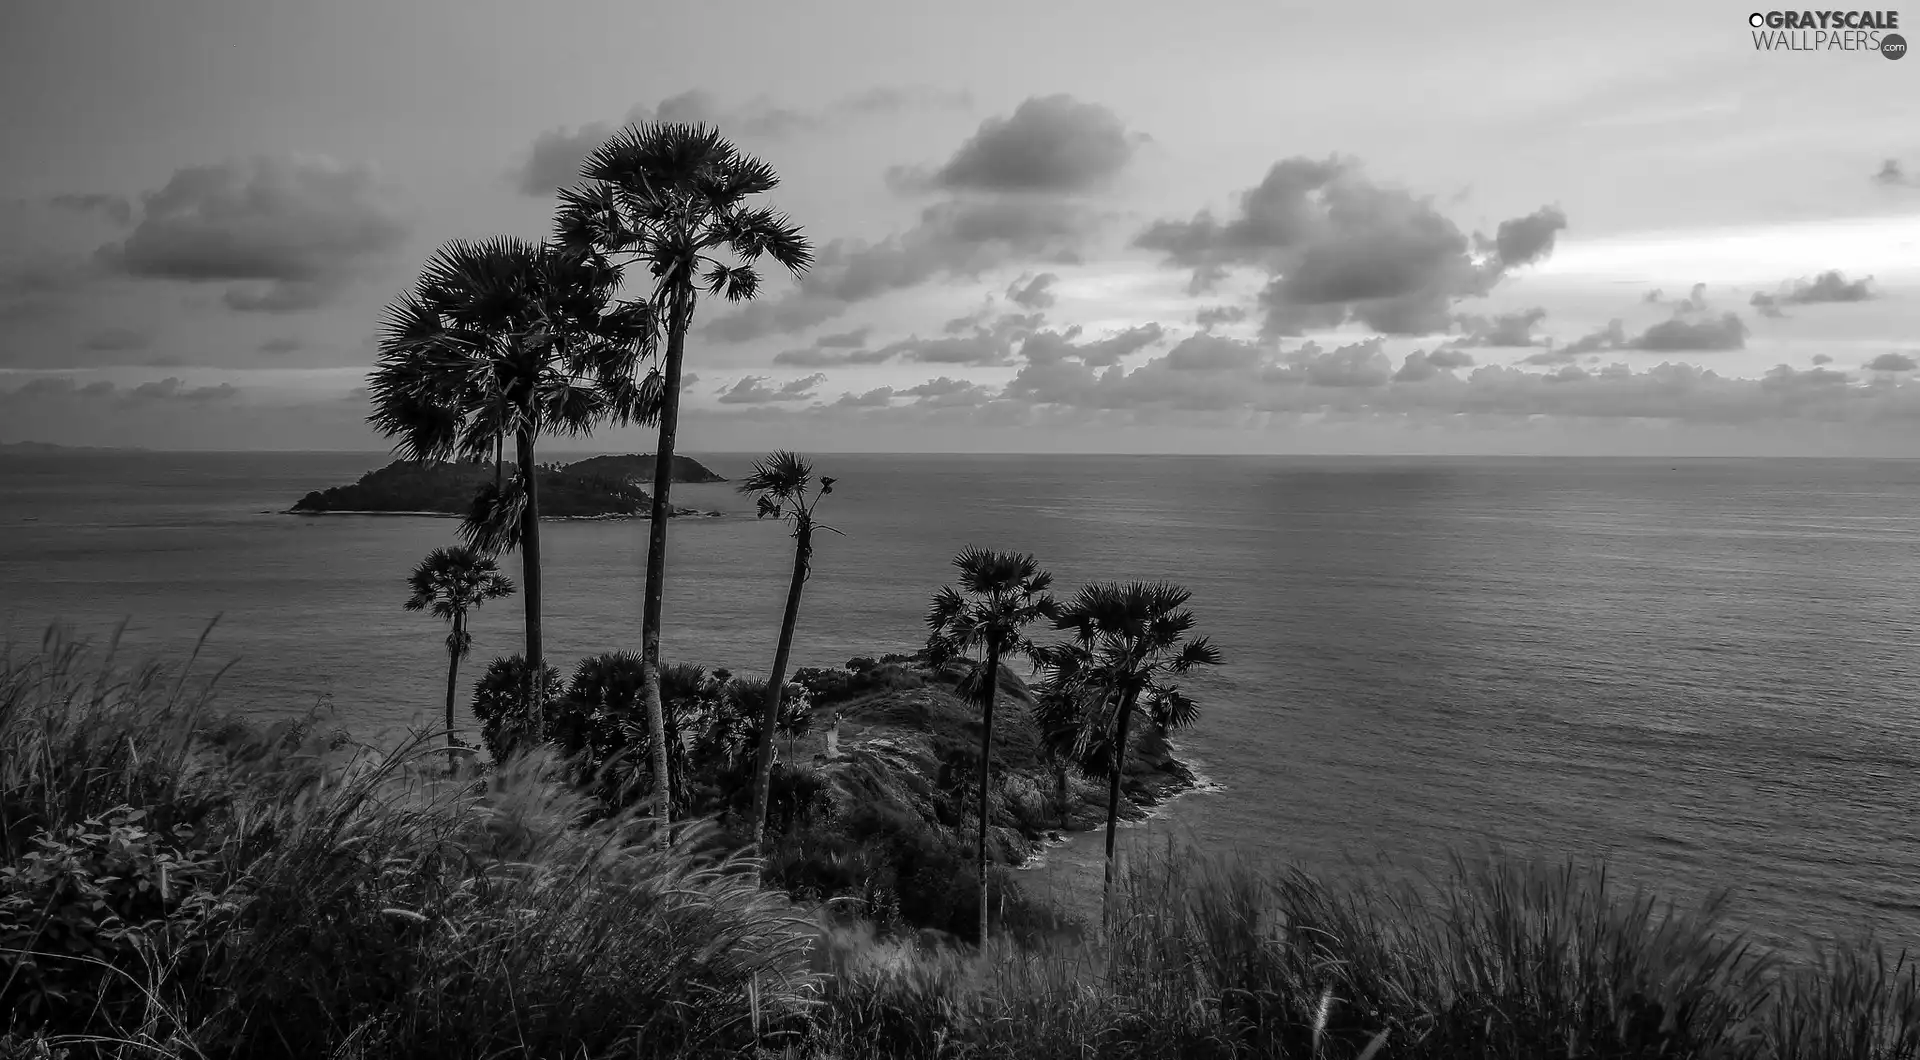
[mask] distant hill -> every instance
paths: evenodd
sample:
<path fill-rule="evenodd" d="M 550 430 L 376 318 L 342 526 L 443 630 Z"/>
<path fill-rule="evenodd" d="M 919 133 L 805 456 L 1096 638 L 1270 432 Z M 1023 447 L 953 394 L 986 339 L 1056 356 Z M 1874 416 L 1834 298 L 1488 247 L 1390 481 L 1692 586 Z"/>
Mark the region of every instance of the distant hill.
<path fill-rule="evenodd" d="M 397 461 L 365 474 L 355 484 L 311 492 L 289 509 L 295 513 L 408 513 L 466 515 L 477 492 L 495 479 L 492 464 Z M 652 502 L 648 491 L 604 473 L 582 474 L 568 466 L 543 466 L 537 471 L 541 516 L 557 518 L 611 517 L 644 515 Z M 673 515 L 699 515 L 698 510 L 677 508 Z M 693 467 L 711 476 L 706 470 L 693 462 Z"/>
<path fill-rule="evenodd" d="M 565 469 L 570 473 L 648 485 L 652 483 L 656 467 L 655 454 L 629 454 L 596 456 L 565 465 Z M 672 474 L 674 483 L 718 483 L 728 481 L 689 456 L 677 455 L 673 458 Z"/>

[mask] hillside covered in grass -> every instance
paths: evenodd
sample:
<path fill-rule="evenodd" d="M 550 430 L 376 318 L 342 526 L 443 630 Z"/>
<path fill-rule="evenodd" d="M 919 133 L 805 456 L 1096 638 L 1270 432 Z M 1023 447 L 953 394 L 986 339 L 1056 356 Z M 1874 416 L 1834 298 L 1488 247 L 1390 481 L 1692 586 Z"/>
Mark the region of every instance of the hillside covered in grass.
<path fill-rule="evenodd" d="M 294 504 L 290 512 L 304 514 L 336 512 L 420 513 L 464 516 L 472 507 L 476 492 L 496 480 L 492 464 L 400 460 L 366 473 L 354 484 L 311 492 Z M 537 470 L 541 516 L 551 518 L 625 517 L 645 516 L 651 503 L 651 494 L 618 473 L 618 465 L 594 465 L 595 458 L 581 463 L 594 466 L 583 472 L 579 465 L 543 466 Z M 689 460 L 688 478 L 675 481 L 714 481 L 718 476 Z M 697 509 L 675 508 L 674 515 L 699 515 Z M 613 459 L 646 461 L 650 471 L 651 457 Z"/>
<path fill-rule="evenodd" d="M 1121 1060 L 1679 1058 L 1742 1060 L 1909 1060 L 1920 1055 L 1920 989 L 1910 962 L 1871 943 L 1833 947 L 1809 963 L 1752 948 L 1714 917 L 1622 890 L 1590 867 L 1541 865 L 1508 857 L 1462 858 L 1421 888 L 1381 879 L 1261 872 L 1183 848 L 1136 860 L 1117 889 L 1111 930 L 1102 935 L 997 938 L 986 950 L 934 946 L 885 932 L 778 884 L 779 869 L 728 854 L 720 831 L 696 822 L 667 847 L 637 809 L 606 815 L 567 783 L 549 749 L 450 777 L 433 738 L 378 749 L 304 721 L 263 729 L 224 719 L 178 675 L 152 667 L 122 669 L 58 641 L 0 664 L 0 1057 L 319 1060 L 343 1057 L 834 1060 L 1109 1057 Z M 844 764 L 821 763 L 822 785 L 858 792 L 866 781 L 915 789 L 907 773 L 856 764 L 943 733 L 944 694 L 891 672 L 843 700 L 850 733 Z"/>
<path fill-rule="evenodd" d="M 657 463 L 655 454 L 597 455 L 563 466 L 570 473 L 616 481 L 650 485 L 654 479 Z M 672 474 L 674 483 L 712 484 L 728 481 L 692 457 L 677 454 L 672 457 Z"/>

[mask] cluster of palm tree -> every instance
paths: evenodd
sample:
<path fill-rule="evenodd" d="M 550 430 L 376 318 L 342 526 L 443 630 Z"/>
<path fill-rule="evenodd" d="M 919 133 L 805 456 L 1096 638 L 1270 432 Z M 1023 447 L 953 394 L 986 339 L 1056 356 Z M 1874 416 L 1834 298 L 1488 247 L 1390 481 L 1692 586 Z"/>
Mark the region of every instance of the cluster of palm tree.
<path fill-rule="evenodd" d="M 1196 667 L 1220 664 L 1222 655 L 1208 638 L 1192 636 L 1195 622 L 1188 589 L 1165 583 L 1101 583 L 1087 586 L 1061 604 L 1049 592 L 1053 578 L 1032 555 L 967 548 L 954 558 L 959 584 L 936 592 L 926 618 L 929 629 L 928 657 L 935 662 L 978 650 L 982 663 L 961 689 L 980 706 L 982 723 L 977 795 L 977 860 L 980 939 L 988 938 L 988 831 L 994 713 L 1004 660 L 1020 656 L 1032 661 L 1041 674 L 1034 718 L 1050 750 L 1062 761 L 1108 781 L 1103 909 L 1111 911 L 1121 787 L 1134 719 L 1141 716 L 1164 732 L 1186 727 L 1198 718 L 1198 705 L 1169 679 Z M 1042 645 L 1027 637 L 1026 628 L 1043 621 L 1071 635 L 1066 641 Z"/>
<path fill-rule="evenodd" d="M 507 237 L 446 243 L 426 265 L 412 290 L 388 308 L 369 389 L 375 423 L 407 460 L 493 460 L 495 480 L 479 492 L 460 528 L 465 545 L 435 550 L 411 575 L 408 609 L 429 611 L 450 623 L 447 717 L 450 765 L 455 757 L 453 702 L 458 666 L 469 650 L 469 611 L 515 591 L 495 557 L 520 552 L 526 651 L 514 667 L 527 732 L 547 733 L 544 712 L 557 694 L 544 651 L 536 449 L 542 438 L 583 435 L 605 424 L 657 427 L 639 650 L 601 666 L 620 680 L 572 682 L 629 704 L 636 679 L 646 727 L 644 739 L 661 820 L 670 823 L 675 802 L 659 648 L 673 464 L 688 331 L 702 296 L 741 302 L 756 296 L 762 258 L 797 274 L 811 266 L 813 247 L 784 214 L 752 202 L 780 182 L 772 169 L 705 125 L 655 123 L 624 128 L 586 158 L 576 187 L 560 189 L 553 235 L 542 243 Z M 959 583 L 936 594 L 928 618 L 932 661 L 978 651 L 982 661 L 965 690 L 981 707 L 978 844 L 981 938 L 987 937 L 987 848 L 994 712 L 1005 660 L 1026 658 L 1043 672 L 1035 718 L 1055 759 L 1109 780 L 1107 842 L 1109 893 L 1122 772 L 1136 714 L 1167 730 L 1190 723 L 1197 708 L 1166 678 L 1221 659 L 1206 637 L 1193 638 L 1187 591 L 1165 584 L 1092 585 L 1062 604 L 1033 556 L 969 548 L 955 558 Z M 768 811 L 775 734 L 797 726 L 782 710 L 793 638 L 817 531 L 839 532 L 815 519 L 816 506 L 835 486 L 798 454 L 779 450 L 759 462 L 738 488 L 757 497 L 757 513 L 790 523 L 796 551 L 780 634 L 758 719 L 750 832 L 758 845 Z M 1072 635 L 1060 644 L 1038 645 L 1024 631 L 1041 620 Z"/>
<path fill-rule="evenodd" d="M 483 559 L 517 549 L 521 554 L 525 629 L 525 697 L 537 732 L 546 696 L 536 450 L 542 437 L 585 434 L 602 425 L 647 424 L 658 428 L 640 639 L 645 710 L 656 777 L 667 777 L 666 721 L 661 696 L 659 647 L 673 460 L 687 335 L 702 295 L 740 302 L 756 295 L 762 258 L 797 273 L 811 266 L 812 245 L 785 215 L 753 202 L 780 182 L 774 170 L 704 124 L 648 123 L 615 133 L 582 163 L 580 185 L 560 191 L 552 237 L 539 242 L 507 237 L 449 242 L 426 264 L 412 291 L 388 307 L 369 388 L 373 424 L 396 441 L 396 453 L 411 460 L 493 459 L 496 481 L 477 495 L 461 530 L 470 550 Z M 514 446 L 514 475 L 506 478 L 507 440 Z M 632 296 L 624 295 L 630 276 L 645 276 Z M 478 601 L 444 608 L 450 619 Z M 669 819 L 671 799 L 660 799 L 660 815 Z"/>

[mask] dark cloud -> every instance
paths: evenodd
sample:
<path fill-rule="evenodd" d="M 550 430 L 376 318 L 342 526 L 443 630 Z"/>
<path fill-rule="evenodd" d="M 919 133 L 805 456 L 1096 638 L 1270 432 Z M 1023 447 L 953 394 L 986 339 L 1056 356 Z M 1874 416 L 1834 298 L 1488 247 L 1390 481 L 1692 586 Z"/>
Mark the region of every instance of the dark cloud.
<path fill-rule="evenodd" d="M 1824 354 L 1816 354 L 1811 359 L 1812 363 L 1818 366 L 1832 363 L 1833 359 L 1830 355 Z"/>
<path fill-rule="evenodd" d="M 514 173 L 514 184 L 522 194 L 544 197 L 581 181 L 581 162 L 622 126 L 656 121 L 712 124 L 736 138 L 765 139 L 825 130 L 844 118 L 901 112 L 907 110 L 964 108 L 972 104 L 969 94 L 921 87 L 877 87 L 843 98 L 816 112 L 788 108 L 764 97 L 734 106 L 725 105 L 709 91 L 695 89 L 665 98 L 656 105 L 636 104 L 620 122 L 598 121 L 575 127 L 552 128 L 539 134 Z"/>
<path fill-rule="evenodd" d="M 1205 331 L 1210 331 L 1221 325 L 1237 323 L 1245 319 L 1247 312 L 1243 307 L 1221 305 L 1223 306 L 1203 307 L 1195 313 L 1195 324 Z"/>
<path fill-rule="evenodd" d="M 1825 303 L 1849 303 L 1869 300 L 1874 297 L 1871 287 L 1872 277 L 1849 282 L 1840 270 L 1830 270 L 1819 274 L 1812 280 L 1801 279 L 1783 283 L 1777 293 L 1756 292 L 1749 303 L 1765 316 L 1775 317 L 1783 316 L 1779 306 Z"/>
<path fill-rule="evenodd" d="M 683 394 L 691 390 L 691 388 L 699 382 L 701 378 L 697 373 L 686 372 L 682 374 L 681 387 L 681 391 Z"/>
<path fill-rule="evenodd" d="M 900 395 L 918 398 L 915 407 L 939 407 L 946 408 L 975 406 L 984 404 L 996 397 L 996 390 L 984 385 L 943 376 L 900 391 Z"/>
<path fill-rule="evenodd" d="M 1676 314 L 1699 313 L 1709 311 L 1709 306 L 1705 296 L 1707 285 L 1703 283 L 1696 283 L 1692 287 L 1688 296 L 1684 299 L 1670 300 L 1665 298 L 1662 290 L 1656 289 L 1648 292 L 1644 299 L 1647 304 L 1672 305 Z"/>
<path fill-rule="evenodd" d="M 1654 324 L 1641 334 L 1625 344 L 1626 348 L 1647 351 L 1671 352 L 1684 351 L 1723 351 L 1744 349 L 1749 329 L 1737 314 L 1729 312 L 1717 318 L 1694 320 L 1678 317 Z"/>
<path fill-rule="evenodd" d="M 1129 328 L 1099 340 L 1079 341 L 1083 330 L 1077 325 L 1062 331 L 1037 332 L 1026 337 L 1020 348 L 1020 355 L 1031 363 L 1046 363 L 1071 358 L 1091 367 L 1111 366 L 1140 350 L 1157 343 L 1164 337 L 1164 329 L 1156 322 Z"/>
<path fill-rule="evenodd" d="M 1493 238 L 1469 237 L 1433 207 L 1431 200 L 1369 182 L 1353 160 L 1295 158 L 1275 163 L 1260 184 L 1241 195 L 1235 214 L 1223 223 L 1207 210 L 1186 221 L 1159 220 L 1137 235 L 1135 245 L 1160 252 L 1168 265 L 1192 270 L 1190 291 L 1204 293 L 1236 267 L 1263 269 L 1271 279 L 1260 295 L 1264 337 L 1293 335 L 1354 320 L 1385 334 L 1428 334 L 1447 330 L 1454 302 L 1487 293 L 1509 270 L 1546 258 L 1567 219 L 1552 206 L 1500 224 Z"/>
<path fill-rule="evenodd" d="M 56 207 L 80 213 L 96 214 L 122 227 L 132 222 L 133 205 L 125 196 L 97 193 L 55 195 L 48 201 Z"/>
<path fill-rule="evenodd" d="M 153 338 L 151 334 L 124 327 L 110 327 L 94 333 L 86 339 L 83 345 L 87 350 L 106 352 L 118 352 L 144 349 L 151 345 Z"/>
<path fill-rule="evenodd" d="M 937 189 L 968 192 L 1061 194 L 1091 191 L 1109 182 L 1129 162 L 1138 142 L 1115 113 L 1103 106 L 1079 101 L 1068 95 L 1058 94 L 1025 99 L 1010 116 L 988 118 L 946 163 L 930 173 L 904 167 L 889 174 L 890 182 L 903 189 Z"/>
<path fill-rule="evenodd" d="M 1026 198 L 956 200 L 929 205 L 916 226 L 879 243 L 838 239 L 821 248 L 815 265 L 782 295 L 752 303 L 731 315 L 716 318 L 706 326 L 706 333 L 723 341 L 740 342 L 771 334 L 790 333 L 819 325 L 846 312 L 851 305 L 943 277 L 976 278 L 988 270 L 1017 260 L 1078 261 L 1078 248 L 1098 221 L 1091 210 Z"/>
<path fill-rule="evenodd" d="M 1464 347 L 1516 348 L 1547 345 L 1547 339 L 1534 337 L 1533 330 L 1547 317 L 1545 308 L 1535 307 L 1524 311 L 1497 315 L 1491 318 L 1474 315 L 1461 315 L 1455 320 L 1465 333 L 1452 344 Z"/>
<path fill-rule="evenodd" d="M 821 367 L 839 365 L 880 363 L 892 356 L 862 349 L 871 328 L 861 328 L 852 331 L 827 335 L 817 338 L 811 347 L 784 351 L 775 356 L 774 363 L 805 367 Z"/>
<path fill-rule="evenodd" d="M 1695 285 L 1688 299 L 1677 304 L 1679 308 L 1672 318 L 1654 324 L 1639 335 L 1628 338 L 1621 320 L 1611 320 L 1607 326 L 1563 346 L 1551 347 L 1523 358 L 1521 364 L 1539 366 L 1569 365 L 1586 355 L 1600 351 L 1631 350 L 1654 352 L 1706 352 L 1744 349 L 1749 328 L 1737 315 L 1730 312 L 1717 316 L 1705 315 L 1704 285 Z"/>
<path fill-rule="evenodd" d="M 1005 293 L 1007 298 L 1016 304 L 1031 310 L 1045 310 L 1054 306 L 1056 299 L 1050 288 L 1059 279 L 1056 274 L 1048 272 L 1036 275 L 1024 274 L 1009 285 Z"/>
<path fill-rule="evenodd" d="M 1894 352 L 1890 352 L 1879 355 L 1865 365 L 1866 370 L 1897 373 L 1915 371 L 1917 366 L 1914 357 Z"/>
<path fill-rule="evenodd" d="M 179 169 L 164 187 L 143 197 L 141 218 L 125 241 L 100 248 L 99 259 L 125 275 L 196 283 L 251 281 L 257 286 L 231 288 L 223 298 L 235 310 L 277 312 L 313 308 L 326 303 L 356 273 L 390 255 L 407 235 L 406 225 L 381 199 L 371 169 L 315 158 L 258 156 L 250 160 Z"/>
<path fill-rule="evenodd" d="M 129 399 L 140 401 L 217 401 L 230 399 L 238 395 L 238 389 L 229 384 L 223 383 L 216 386 L 189 387 L 178 377 L 168 377 L 162 380 L 140 384 L 128 391 Z"/>
<path fill-rule="evenodd" d="M 1920 177 L 1911 177 L 1906 174 L 1899 159 L 1889 158 L 1883 161 L 1881 169 L 1872 178 L 1874 182 L 1884 186 L 1907 186 L 1920 187 Z"/>
<path fill-rule="evenodd" d="M 882 386 L 859 394 L 846 393 L 834 403 L 837 407 L 884 407 L 889 405 L 895 393 L 892 387 Z"/>
<path fill-rule="evenodd" d="M 1443 348 L 1432 352 L 1416 351 L 1408 355 L 1391 380 L 1396 383 L 1419 382 L 1439 377 L 1458 368 L 1471 367 L 1473 363 L 1472 356 L 1456 348 Z"/>
<path fill-rule="evenodd" d="M 288 337 L 265 340 L 257 348 L 258 352 L 272 356 L 282 356 L 298 352 L 303 349 L 303 344 L 300 340 Z"/>
<path fill-rule="evenodd" d="M 867 337 L 871 329 L 867 326 L 850 331 L 825 335 L 816 339 L 813 347 L 823 349 L 847 349 L 858 348 L 866 345 Z"/>
<path fill-rule="evenodd" d="M 804 400 L 813 396 L 813 392 L 827 378 L 821 372 L 777 386 L 768 386 L 769 378 L 762 376 L 746 376 L 728 388 L 723 388 L 718 399 L 721 404 L 760 404 Z"/>

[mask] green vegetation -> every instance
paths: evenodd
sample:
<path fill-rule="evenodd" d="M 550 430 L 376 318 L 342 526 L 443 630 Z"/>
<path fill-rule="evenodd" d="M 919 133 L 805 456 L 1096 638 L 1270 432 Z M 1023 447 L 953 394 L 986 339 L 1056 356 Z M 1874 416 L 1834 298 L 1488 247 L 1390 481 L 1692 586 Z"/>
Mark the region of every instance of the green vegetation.
<path fill-rule="evenodd" d="M 449 769 L 457 768 L 455 705 L 457 700 L 458 663 L 470 653 L 472 638 L 467 625 L 470 612 L 488 600 L 503 598 L 515 591 L 510 580 L 500 574 L 497 563 L 467 548 L 443 547 L 434 550 L 417 565 L 408 579 L 410 594 L 403 607 L 410 611 L 427 611 L 451 625 L 446 641 L 449 658 L 445 705 Z"/>
<path fill-rule="evenodd" d="M 653 454 L 596 456 L 564 465 L 565 470 L 573 474 L 630 484 L 651 483 L 656 473 L 657 462 Z M 692 458 L 676 454 L 671 461 L 672 482 L 702 484 L 720 483 L 728 481 Z"/>
<path fill-rule="evenodd" d="M 778 172 L 705 124 L 654 123 L 626 127 L 611 136 L 581 164 L 582 185 L 560 191 L 555 223 L 556 241 L 573 253 L 588 256 L 615 276 L 628 266 L 640 265 L 653 282 L 639 305 L 664 334 L 657 387 L 649 388 L 651 421 L 658 424 L 657 459 L 647 545 L 640 645 L 645 678 L 644 703 L 657 774 L 666 775 L 666 742 L 659 643 L 666 571 L 668 512 L 688 335 L 702 294 L 736 303 L 753 299 L 759 291 L 761 259 L 769 259 L 795 276 L 811 267 L 813 247 L 786 215 L 754 202 L 780 184 Z M 670 813 L 671 797 L 661 800 L 661 814 Z"/>
<path fill-rule="evenodd" d="M 936 593 L 926 620 L 930 630 L 929 655 L 943 659 L 978 648 L 983 654 L 983 666 L 976 672 L 980 677 L 969 690 L 981 709 L 981 742 L 976 806 L 977 830 L 976 854 L 979 898 L 979 939 L 988 939 L 988 837 L 994 714 L 1003 659 L 1020 655 L 1036 657 L 1036 647 L 1022 635 L 1025 627 L 1036 621 L 1058 617 L 1054 600 L 1047 592 L 1053 576 L 1039 568 L 1034 556 L 994 552 L 968 547 L 952 561 L 960 576 L 960 591 L 948 586 Z"/>
<path fill-rule="evenodd" d="M 41 652 L 0 661 L 0 1010 L 7 1014 L 0 1056 L 231 1058 L 427 1057 L 780 1057 L 843 1060 L 890 1057 L 1354 1058 L 1725 1057 L 1740 1060 L 1907 1060 L 1920 1055 L 1920 984 L 1906 959 L 1865 943 L 1796 964 L 1749 946 L 1719 924 L 1714 906 L 1691 914 L 1616 888 L 1597 870 L 1465 857 L 1427 883 L 1268 873 L 1175 850 L 1139 861 L 1117 879 L 1109 934 L 1010 933 L 984 952 L 876 931 L 816 902 L 768 889 L 701 824 L 670 850 L 652 842 L 652 817 L 608 809 L 568 782 L 566 764 L 540 748 L 488 773 L 448 778 L 427 735 L 382 752 L 306 721 L 260 730 L 214 717 L 183 675 L 117 668 L 53 639 Z M 911 665 L 898 660 L 813 676 L 856 717 L 912 711 Z M 848 768 L 842 785 L 902 775 Z"/>
<path fill-rule="evenodd" d="M 87 1056 L 213 1058 L 953 1058 L 1654 1058 L 1920 1060 L 1920 984 L 1911 965 L 1867 943 L 1795 965 L 1747 945 L 1715 919 L 1615 891 L 1598 870 L 1462 858 L 1438 881 L 1344 880 L 1259 871 L 1180 850 L 1121 871 L 1115 825 L 1193 783 L 1166 741 L 1200 712 L 1174 678 L 1222 662 L 1176 584 L 1094 584 L 1058 605 L 1034 556 L 970 548 L 955 559 L 959 583 L 933 596 L 925 651 L 786 673 L 814 543 L 814 507 L 834 485 L 794 452 L 772 453 L 740 487 L 792 528 L 796 553 L 770 679 L 659 659 L 669 485 L 692 469 L 673 453 L 687 334 L 700 295 L 753 298 L 761 257 L 803 272 L 813 249 L 786 217 L 748 202 L 778 184 L 775 173 L 705 126 L 649 125 L 620 132 L 584 163 L 582 187 L 563 192 L 553 241 L 450 242 L 389 313 L 371 386 L 373 417 L 404 459 L 345 488 L 310 495 L 298 508 L 461 512 L 467 548 L 436 550 L 411 573 L 407 606 L 450 622 L 447 727 L 377 749 L 303 719 L 263 730 L 209 713 L 205 694 L 151 666 L 126 671 L 51 636 L 38 654 L 0 659 L 0 1060 Z M 562 674 L 542 641 L 539 518 L 651 512 L 639 651 L 593 655 Z M 471 700 L 491 762 L 457 755 L 453 690 L 472 607 L 512 592 L 495 557 L 521 552 L 525 651 L 489 663 Z M 1009 870 L 1061 832 L 1105 826 L 1107 863 L 1099 931 L 1024 894 Z M 560 469 L 535 462 L 538 441 L 611 423 L 657 424 L 659 459 L 615 456 Z M 617 296 L 633 264 L 653 280 L 637 301 Z M 1066 639 L 1038 644 L 1026 632 L 1045 619 Z M 1014 657 L 1039 665 L 1033 687 L 1005 664 Z M 650 462 L 651 496 L 631 481 Z"/>
<path fill-rule="evenodd" d="M 356 512 L 429 513 L 466 517 L 474 508 L 476 496 L 494 487 L 497 472 L 490 463 L 399 460 L 363 475 L 356 483 L 309 493 L 290 509 L 297 513 Z M 595 463 L 604 460 L 633 460 L 652 465 L 651 457 L 597 457 L 567 465 L 542 465 L 536 469 L 542 518 L 582 518 L 643 515 L 650 510 L 651 495 L 625 478 L 608 475 L 620 466 Z M 708 482 L 712 472 L 688 458 L 685 481 Z M 674 509 L 675 516 L 698 514 L 694 509 Z"/>
<path fill-rule="evenodd" d="M 749 828 L 756 842 L 766 819 L 774 756 L 774 737 L 781 727 L 783 694 L 804 584 L 810 574 L 815 530 L 840 531 L 815 521 L 814 511 L 819 502 L 832 491 L 835 479 L 823 476 L 815 488 L 812 464 L 796 453 L 781 451 L 757 462 L 751 474 L 739 486 L 740 491 L 757 497 L 757 519 L 770 517 L 792 523 L 795 543 L 794 563 L 758 737 Z"/>

